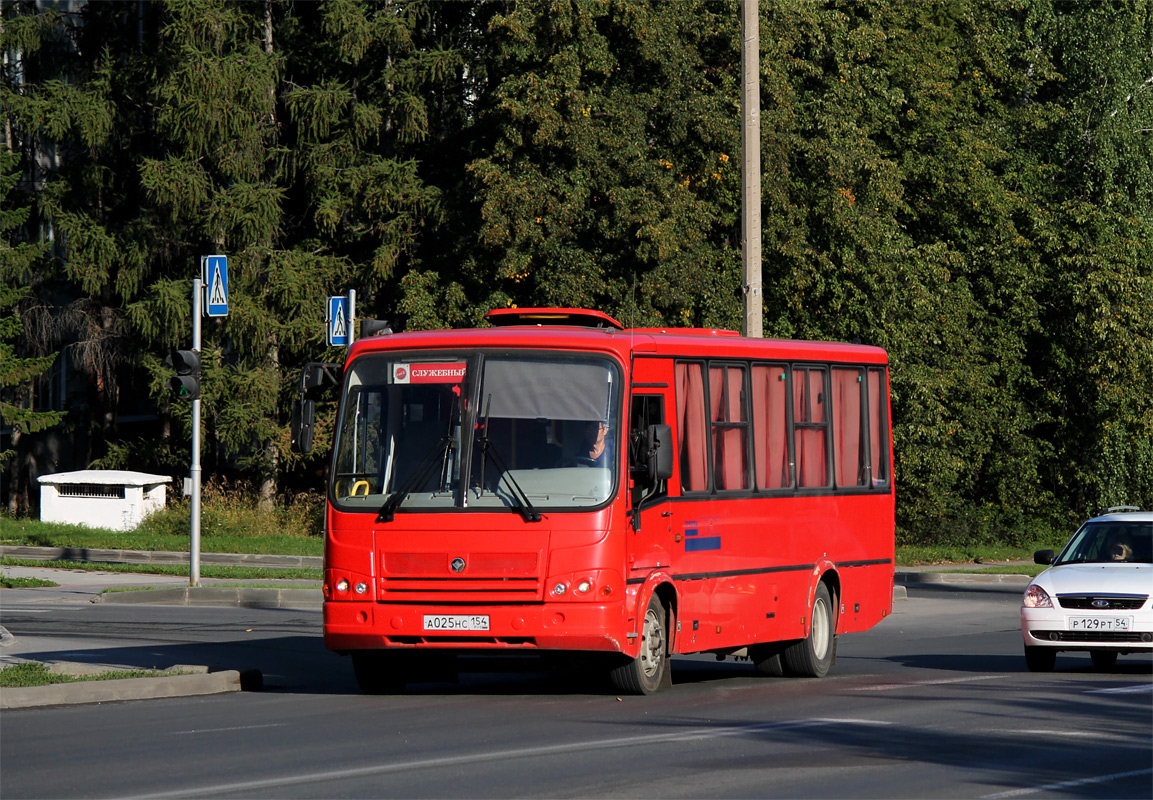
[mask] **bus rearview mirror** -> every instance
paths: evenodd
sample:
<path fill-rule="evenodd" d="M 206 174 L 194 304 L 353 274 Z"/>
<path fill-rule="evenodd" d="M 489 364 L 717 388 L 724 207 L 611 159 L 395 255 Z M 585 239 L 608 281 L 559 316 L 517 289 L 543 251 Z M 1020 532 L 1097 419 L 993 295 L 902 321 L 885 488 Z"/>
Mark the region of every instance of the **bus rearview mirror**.
<path fill-rule="evenodd" d="M 648 472 L 651 480 L 655 481 L 671 479 L 673 472 L 673 453 L 671 427 L 666 424 L 656 424 L 648 426 L 646 440 L 646 449 L 648 456 Z"/>
<path fill-rule="evenodd" d="M 314 424 L 315 418 L 315 404 L 313 400 L 301 398 L 294 401 L 290 422 L 291 442 L 292 451 L 302 454 L 306 454 L 312 451 L 313 447 Z"/>

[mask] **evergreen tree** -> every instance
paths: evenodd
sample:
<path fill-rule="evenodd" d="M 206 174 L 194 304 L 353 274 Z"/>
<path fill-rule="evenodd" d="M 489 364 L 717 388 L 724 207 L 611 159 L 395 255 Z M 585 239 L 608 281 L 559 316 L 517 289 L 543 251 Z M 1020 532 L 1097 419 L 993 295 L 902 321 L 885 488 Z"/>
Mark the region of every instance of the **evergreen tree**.
<path fill-rule="evenodd" d="M 625 323 L 739 326 L 739 258 L 734 244 L 740 181 L 735 94 L 739 53 L 736 3 L 703 2 L 668 4 L 574 0 L 566 3 L 514 5 L 491 21 L 493 102 L 477 121 L 478 135 L 492 135 L 492 148 L 468 165 L 480 206 L 479 246 L 469 264 L 468 288 L 481 309 L 514 304 L 598 307 L 620 316 Z"/>
<path fill-rule="evenodd" d="M 27 241 L 23 233 L 29 214 L 29 207 L 10 208 L 7 203 L 21 176 L 15 168 L 20 158 L 5 148 L 0 150 L 0 428 L 7 427 L 11 430 L 8 449 L 0 449 L 0 469 L 4 469 L 9 489 L 9 512 L 14 513 L 24 510 L 29 489 L 18 457 L 23 436 L 61 423 L 64 417 L 63 411 L 34 411 L 32 381 L 51 369 L 56 354 L 35 357 L 22 356 L 21 351 L 26 349 L 24 325 L 19 313 L 19 302 L 28 296 L 34 266 L 47 250 L 46 245 Z"/>

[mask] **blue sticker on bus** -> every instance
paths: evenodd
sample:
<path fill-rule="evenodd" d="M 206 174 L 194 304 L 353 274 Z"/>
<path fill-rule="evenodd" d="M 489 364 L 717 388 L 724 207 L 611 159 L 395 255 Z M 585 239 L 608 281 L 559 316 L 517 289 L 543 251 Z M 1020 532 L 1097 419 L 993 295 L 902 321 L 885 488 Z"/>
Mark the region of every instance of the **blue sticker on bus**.
<path fill-rule="evenodd" d="M 721 550 L 721 537 L 714 529 L 714 519 L 707 518 L 699 520 L 688 521 L 684 522 L 685 551 L 690 552 Z"/>

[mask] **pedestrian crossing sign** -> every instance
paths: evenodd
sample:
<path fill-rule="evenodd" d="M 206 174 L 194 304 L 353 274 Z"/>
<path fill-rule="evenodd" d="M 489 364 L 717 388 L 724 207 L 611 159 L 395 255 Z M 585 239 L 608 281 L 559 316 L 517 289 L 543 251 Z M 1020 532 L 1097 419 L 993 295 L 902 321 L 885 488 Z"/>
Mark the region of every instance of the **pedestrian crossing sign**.
<path fill-rule="evenodd" d="M 205 312 L 208 317 L 222 317 L 228 315 L 228 289 L 227 256 L 223 255 L 210 255 L 201 257 L 202 279 L 205 286 L 206 295 Z"/>
<path fill-rule="evenodd" d="M 328 298 L 326 318 L 327 342 L 328 346 L 347 346 L 351 343 L 350 332 L 351 322 L 348 317 L 349 304 L 347 296 L 333 296 Z"/>

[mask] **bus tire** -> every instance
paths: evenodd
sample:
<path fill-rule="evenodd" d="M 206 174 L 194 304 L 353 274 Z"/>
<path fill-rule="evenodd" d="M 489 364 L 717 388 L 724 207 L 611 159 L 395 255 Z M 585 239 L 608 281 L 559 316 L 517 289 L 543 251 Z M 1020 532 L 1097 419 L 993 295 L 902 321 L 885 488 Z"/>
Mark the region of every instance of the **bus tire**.
<path fill-rule="evenodd" d="M 669 685 L 671 675 L 669 666 L 667 612 L 655 592 L 650 598 L 642 625 L 639 655 L 612 669 L 610 676 L 613 686 L 622 693 L 650 695 L 663 686 Z"/>
<path fill-rule="evenodd" d="M 785 649 L 783 655 L 784 665 L 788 671 L 795 675 L 803 677 L 825 677 L 835 659 L 836 644 L 835 621 L 832 598 L 826 584 L 822 581 L 818 586 L 813 601 L 810 632 L 808 636 Z"/>
<path fill-rule="evenodd" d="M 403 691 L 408 681 L 408 675 L 404 663 L 393 654 L 378 651 L 360 651 L 351 653 L 354 673 L 358 686 L 364 694 L 375 695 L 399 693 Z"/>
<path fill-rule="evenodd" d="M 757 645 L 750 648 L 750 658 L 757 674 L 772 677 L 783 677 L 790 674 L 784 662 L 783 656 L 784 644 L 780 643 L 771 643 L 767 644 Z"/>

